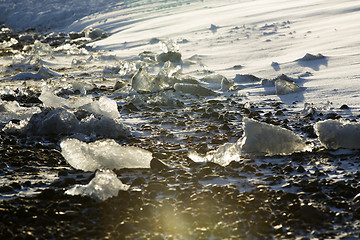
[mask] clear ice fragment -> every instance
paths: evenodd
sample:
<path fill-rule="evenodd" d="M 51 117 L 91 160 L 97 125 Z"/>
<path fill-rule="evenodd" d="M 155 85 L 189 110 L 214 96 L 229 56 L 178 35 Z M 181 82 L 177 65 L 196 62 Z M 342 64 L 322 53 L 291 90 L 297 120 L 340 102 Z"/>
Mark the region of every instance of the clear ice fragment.
<path fill-rule="evenodd" d="M 101 170 L 97 171 L 95 177 L 86 185 L 76 185 L 70 189 L 68 189 L 65 193 L 69 195 L 77 195 L 88 196 L 95 199 L 100 201 L 104 201 L 109 198 L 118 195 L 119 190 L 128 191 L 129 185 L 124 184 L 118 179 L 116 174 L 109 170 Z"/>
<path fill-rule="evenodd" d="M 149 168 L 152 157 L 152 153 L 146 150 L 132 146 L 122 146 L 111 139 L 105 139 L 90 143 L 86 143 L 75 139 L 67 139 L 62 141 L 60 145 L 62 150 L 62 154 L 66 160 L 72 167 L 85 171 L 94 171 L 98 169 L 110 169 L 133 168 Z"/>

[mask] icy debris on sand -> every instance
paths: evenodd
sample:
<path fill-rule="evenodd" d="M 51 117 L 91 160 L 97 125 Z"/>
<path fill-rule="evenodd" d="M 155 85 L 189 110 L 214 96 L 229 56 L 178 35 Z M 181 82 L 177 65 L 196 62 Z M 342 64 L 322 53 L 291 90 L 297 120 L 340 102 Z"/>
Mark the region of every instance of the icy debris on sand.
<path fill-rule="evenodd" d="M 55 107 L 53 108 L 65 107 L 75 109 L 83 109 L 95 114 L 98 114 L 110 118 L 114 119 L 120 117 L 120 114 L 118 110 L 116 101 L 108 98 L 105 96 L 101 96 L 96 102 L 90 97 L 86 96 L 69 99 L 65 99 L 55 95 L 49 88 L 44 88 L 39 98 L 43 103 L 47 107 Z"/>
<path fill-rule="evenodd" d="M 51 56 L 53 55 L 53 51 L 49 44 L 43 43 L 38 40 L 35 40 L 31 54 L 41 56 Z"/>
<path fill-rule="evenodd" d="M 234 86 L 234 81 L 232 80 L 228 80 L 227 78 L 220 74 L 212 74 L 210 75 L 204 76 L 202 80 L 207 83 L 210 83 L 217 84 L 221 85 L 221 90 L 223 91 L 227 91 Z"/>
<path fill-rule="evenodd" d="M 64 135 L 69 136 L 75 134 L 82 134 L 86 136 L 96 137 L 119 138 L 130 136 L 130 130 L 118 119 L 114 119 L 103 116 L 101 117 L 96 117 L 92 114 L 84 111 L 86 116 L 79 120 L 81 114 L 78 112 L 74 113 L 63 108 L 57 108 L 53 110 L 46 109 L 39 113 L 37 113 L 31 116 L 30 120 L 26 121 L 21 121 L 20 124 L 16 124 L 9 122 L 3 129 L 4 132 L 9 133 L 17 133 L 30 134 L 38 136 L 59 136 Z"/>
<path fill-rule="evenodd" d="M 240 159 L 241 153 L 241 149 L 238 143 L 226 143 L 218 148 L 217 150 L 212 151 L 208 153 L 204 156 L 202 156 L 195 152 L 190 152 L 189 154 L 189 158 L 193 160 L 195 162 L 213 162 L 218 164 L 224 166 L 228 165 L 231 161 L 239 161 Z"/>
<path fill-rule="evenodd" d="M 109 198 L 117 195 L 120 190 L 126 191 L 129 189 L 129 185 L 124 184 L 118 179 L 116 174 L 109 170 L 100 170 L 102 171 L 97 171 L 95 177 L 86 185 L 76 185 L 70 189 L 65 192 L 66 194 L 71 195 L 77 195 L 88 196 L 97 200 L 104 201 Z"/>
<path fill-rule="evenodd" d="M 170 61 L 166 61 L 163 66 L 157 75 L 157 76 L 153 77 L 147 73 L 147 71 L 143 68 L 139 68 L 138 72 L 134 75 L 131 81 L 132 88 L 139 93 L 156 92 L 163 90 L 168 89 L 174 85 L 174 82 L 172 78 L 171 78 L 173 74 L 179 70 L 179 68 L 173 66 L 173 65 Z"/>
<path fill-rule="evenodd" d="M 300 88 L 295 82 L 283 80 L 284 79 L 277 79 L 275 82 L 275 87 L 277 96 L 278 95 L 283 95 L 287 94 L 294 93 L 298 92 Z"/>
<path fill-rule="evenodd" d="M 154 84 L 152 78 L 147 72 L 145 69 L 141 68 L 139 68 L 138 72 L 135 74 L 131 80 L 131 85 L 134 90 L 138 92 L 151 92 L 154 88 Z"/>
<path fill-rule="evenodd" d="M 176 41 L 170 40 L 166 42 L 161 41 L 160 44 L 160 48 L 163 52 L 157 56 L 157 61 L 160 62 L 165 62 L 169 61 L 175 63 L 179 63 L 181 60 L 181 54 L 179 51 L 179 46 Z"/>
<path fill-rule="evenodd" d="M 243 137 L 238 141 L 241 141 L 241 151 L 249 153 L 264 153 L 270 155 L 286 155 L 291 154 L 295 152 L 301 152 L 305 151 L 310 150 L 303 139 L 295 134 L 291 131 L 280 127 L 264 123 L 248 118 L 244 118 L 244 133 Z"/>
<path fill-rule="evenodd" d="M 177 83 L 173 86 L 175 90 L 186 94 L 190 94 L 196 96 L 211 96 L 215 95 L 215 92 L 198 84 L 182 83 Z"/>
<path fill-rule="evenodd" d="M 307 53 L 305 53 L 307 54 L 303 57 L 298 60 L 301 61 L 310 61 L 314 60 L 323 59 L 326 57 L 321 54 L 320 53 L 316 55 L 311 54 Z"/>
<path fill-rule="evenodd" d="M 243 153 L 275 155 L 288 155 L 297 152 L 301 152 L 311 150 L 305 143 L 303 139 L 289 130 L 276 126 L 264 123 L 248 118 L 244 118 L 244 135 L 235 143 L 227 143 L 219 147 L 217 150 L 207 153 L 206 156 L 202 156 L 194 152 L 189 152 L 189 158 L 196 162 L 213 162 L 223 166 L 227 165 L 232 161 L 238 161 Z"/>
<path fill-rule="evenodd" d="M 19 80 L 36 79 L 34 80 L 46 79 L 54 77 L 59 77 L 62 75 L 46 67 L 42 66 L 41 66 L 37 73 L 24 72 L 20 73 L 8 78 L 10 80 Z"/>
<path fill-rule="evenodd" d="M 0 121 L 3 122 L 8 122 L 9 120 L 16 119 L 25 119 L 31 116 L 36 113 L 41 112 L 40 108 L 36 107 L 23 107 L 16 101 L 9 101 L 1 100 L 0 98 Z"/>
<path fill-rule="evenodd" d="M 54 92 L 49 88 L 46 87 L 42 89 L 42 92 L 39 98 L 43 103 L 45 107 L 52 107 L 56 108 L 60 107 L 77 108 L 87 104 L 92 103 L 92 98 L 90 97 L 81 97 L 72 99 L 68 99 L 62 98 L 54 94 Z"/>
<path fill-rule="evenodd" d="M 40 60 L 38 56 L 32 55 L 29 56 L 21 54 L 17 54 L 12 57 L 12 67 L 14 68 L 29 69 L 33 69 L 38 66 L 39 66 Z"/>
<path fill-rule="evenodd" d="M 81 106 L 80 108 L 96 114 L 99 114 L 106 117 L 115 119 L 116 118 L 120 117 L 120 114 L 118 110 L 116 101 L 108 98 L 104 96 L 101 96 L 98 101 L 94 101 L 85 105 Z"/>
<path fill-rule="evenodd" d="M 340 148 L 353 149 L 360 149 L 360 123 L 342 122 L 343 121 L 329 119 L 324 121 L 317 122 L 314 126 L 315 131 L 318 136 L 320 141 L 326 148 L 335 150 Z"/>
<path fill-rule="evenodd" d="M 99 140 L 91 143 L 87 143 L 74 139 L 67 139 L 62 141 L 60 145 L 62 150 L 62 154 L 66 160 L 72 167 L 85 171 L 94 171 L 97 169 L 110 169 L 133 168 L 149 168 L 152 157 L 152 153 L 146 150 L 132 146 L 121 146 L 112 139 Z"/>

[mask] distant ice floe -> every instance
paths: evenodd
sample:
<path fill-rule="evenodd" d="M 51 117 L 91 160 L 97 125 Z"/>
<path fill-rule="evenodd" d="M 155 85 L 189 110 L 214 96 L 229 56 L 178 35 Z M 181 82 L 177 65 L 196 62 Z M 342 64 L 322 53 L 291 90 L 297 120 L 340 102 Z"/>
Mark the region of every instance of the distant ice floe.
<path fill-rule="evenodd" d="M 248 118 L 244 118 L 243 122 L 244 134 L 236 143 L 227 143 L 223 145 L 216 150 L 208 153 L 206 156 L 201 156 L 196 153 L 192 152 L 188 155 L 194 162 L 206 162 L 208 161 L 217 163 L 224 166 L 228 164 L 232 161 L 238 161 L 243 154 L 277 155 L 288 155 L 297 152 L 311 151 L 311 149 L 302 138 L 291 131 L 274 125 L 264 123 Z"/>
<path fill-rule="evenodd" d="M 62 150 L 61 152 L 65 159 L 73 167 L 85 171 L 94 171 L 98 169 L 110 169 L 133 168 L 150 168 L 150 162 L 152 158 L 152 153 L 146 150 L 132 146 L 122 146 L 111 139 L 105 139 L 90 143 L 83 142 L 76 139 L 71 139 L 71 138 L 62 141 L 60 145 Z"/>
<path fill-rule="evenodd" d="M 69 195 L 77 195 L 88 196 L 97 200 L 104 201 L 109 198 L 118 195 L 119 190 L 128 191 L 129 185 L 124 184 L 118 179 L 116 174 L 109 170 L 101 170 L 97 171 L 95 177 L 86 185 L 76 185 L 64 192 Z"/>
<path fill-rule="evenodd" d="M 353 149 L 360 149 L 360 123 L 342 122 L 343 121 L 329 119 L 324 121 L 317 122 L 314 126 L 315 131 L 318 136 L 320 141 L 322 145 L 329 149 L 333 149 L 335 150 L 340 148 Z"/>

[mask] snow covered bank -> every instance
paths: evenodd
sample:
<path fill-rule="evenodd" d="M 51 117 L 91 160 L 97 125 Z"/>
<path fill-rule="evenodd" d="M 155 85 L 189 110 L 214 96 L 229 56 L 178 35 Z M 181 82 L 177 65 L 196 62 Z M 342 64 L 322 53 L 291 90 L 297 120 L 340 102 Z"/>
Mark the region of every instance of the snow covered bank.
<path fill-rule="evenodd" d="M 121 146 L 113 140 L 105 139 L 90 143 L 86 143 L 75 139 L 67 139 L 62 141 L 60 145 L 62 150 L 62 154 L 66 160 L 72 167 L 85 171 L 94 171 L 98 169 L 110 169 L 133 168 L 150 168 L 150 162 L 152 158 L 152 154 L 150 152 L 143 149 L 131 146 Z"/>
<path fill-rule="evenodd" d="M 321 121 L 315 124 L 314 128 L 318 136 L 320 141 L 326 148 L 335 150 L 340 148 L 353 149 L 360 149 L 360 123 L 344 122 L 337 120 L 328 119 L 330 120 Z"/>

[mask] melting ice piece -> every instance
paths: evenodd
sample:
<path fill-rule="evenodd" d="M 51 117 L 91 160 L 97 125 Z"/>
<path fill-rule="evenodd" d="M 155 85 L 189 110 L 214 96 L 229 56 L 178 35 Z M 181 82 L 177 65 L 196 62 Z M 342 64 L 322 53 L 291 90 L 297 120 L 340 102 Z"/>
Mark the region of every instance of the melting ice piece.
<path fill-rule="evenodd" d="M 197 96 L 210 96 L 215 95 L 215 92 L 198 84 L 180 83 L 176 83 L 174 86 L 175 90 L 180 92 L 189 94 Z"/>
<path fill-rule="evenodd" d="M 224 166 L 228 165 L 231 161 L 239 161 L 241 155 L 241 151 L 240 147 L 238 143 L 226 143 L 218 148 L 217 150 L 207 153 L 206 156 L 201 156 L 198 154 L 194 152 L 190 152 L 189 154 L 189 158 L 193 160 L 195 162 L 213 162 L 218 164 Z"/>
<path fill-rule="evenodd" d="M 35 40 L 34 45 L 32 50 L 32 54 L 35 55 L 45 56 L 49 56 L 53 55 L 53 51 L 50 45 L 45 43 L 40 42 L 39 40 Z"/>
<path fill-rule="evenodd" d="M 118 110 L 116 101 L 108 98 L 104 96 L 101 96 L 98 101 L 95 101 L 82 106 L 81 107 L 81 108 L 93 113 L 102 115 L 114 119 L 120 117 L 120 114 Z"/>
<path fill-rule="evenodd" d="M 295 152 L 300 152 L 310 150 L 310 147 L 308 147 L 303 139 L 295 134 L 291 131 L 280 127 L 264 123 L 248 118 L 244 118 L 244 136 L 240 139 L 241 151 L 249 153 L 264 153 L 270 155 L 286 155 L 291 154 Z"/>
<path fill-rule="evenodd" d="M 117 177 L 115 173 L 109 170 L 100 170 L 102 171 L 97 171 L 95 177 L 86 185 L 76 185 L 70 189 L 65 192 L 66 194 L 71 195 L 79 195 L 88 196 L 97 200 L 103 201 L 113 196 L 117 196 L 119 191 L 122 190 L 127 191 L 130 185 L 123 184 Z"/>
<path fill-rule="evenodd" d="M 52 90 L 49 88 L 43 88 L 42 92 L 39 98 L 43 103 L 46 107 L 52 107 L 56 108 L 60 107 L 77 108 L 81 107 L 82 106 L 93 102 L 91 97 L 83 97 L 71 99 L 65 99 L 58 96 L 54 94 Z"/>
<path fill-rule="evenodd" d="M 298 92 L 300 88 L 295 82 L 288 81 L 281 79 L 277 79 L 275 82 L 276 94 L 279 95 L 283 95 L 287 94 L 294 93 Z"/>
<path fill-rule="evenodd" d="M 129 146 L 121 146 L 112 139 L 99 140 L 95 142 L 89 143 L 82 142 L 76 139 L 67 139 L 62 141 L 60 145 L 62 150 L 62 154 L 66 160 L 72 167 L 85 171 L 94 171 L 97 169 L 110 169 L 133 168 L 149 168 L 152 157 L 152 153 L 146 150 L 137 147 Z"/>
<path fill-rule="evenodd" d="M 131 80 L 131 85 L 134 90 L 138 92 L 150 92 L 153 90 L 154 86 L 152 78 L 147 72 L 145 69 L 141 68 L 140 68 L 136 74 L 135 74 Z"/>
<path fill-rule="evenodd" d="M 98 101 L 93 101 L 92 98 L 87 96 L 69 99 L 65 99 L 57 96 L 48 88 L 44 88 L 39 98 L 45 106 L 58 108 L 59 107 L 66 107 L 75 109 L 78 108 L 86 110 L 90 112 L 114 119 L 120 117 L 120 114 L 118 110 L 116 101 L 108 98 L 104 96 L 101 96 Z"/>
<path fill-rule="evenodd" d="M 320 141 L 326 148 L 335 150 L 339 148 L 354 149 L 360 149 L 360 123 L 343 122 L 336 120 L 329 119 L 329 120 L 322 121 L 315 124 L 314 127 L 315 131 L 318 136 Z"/>

